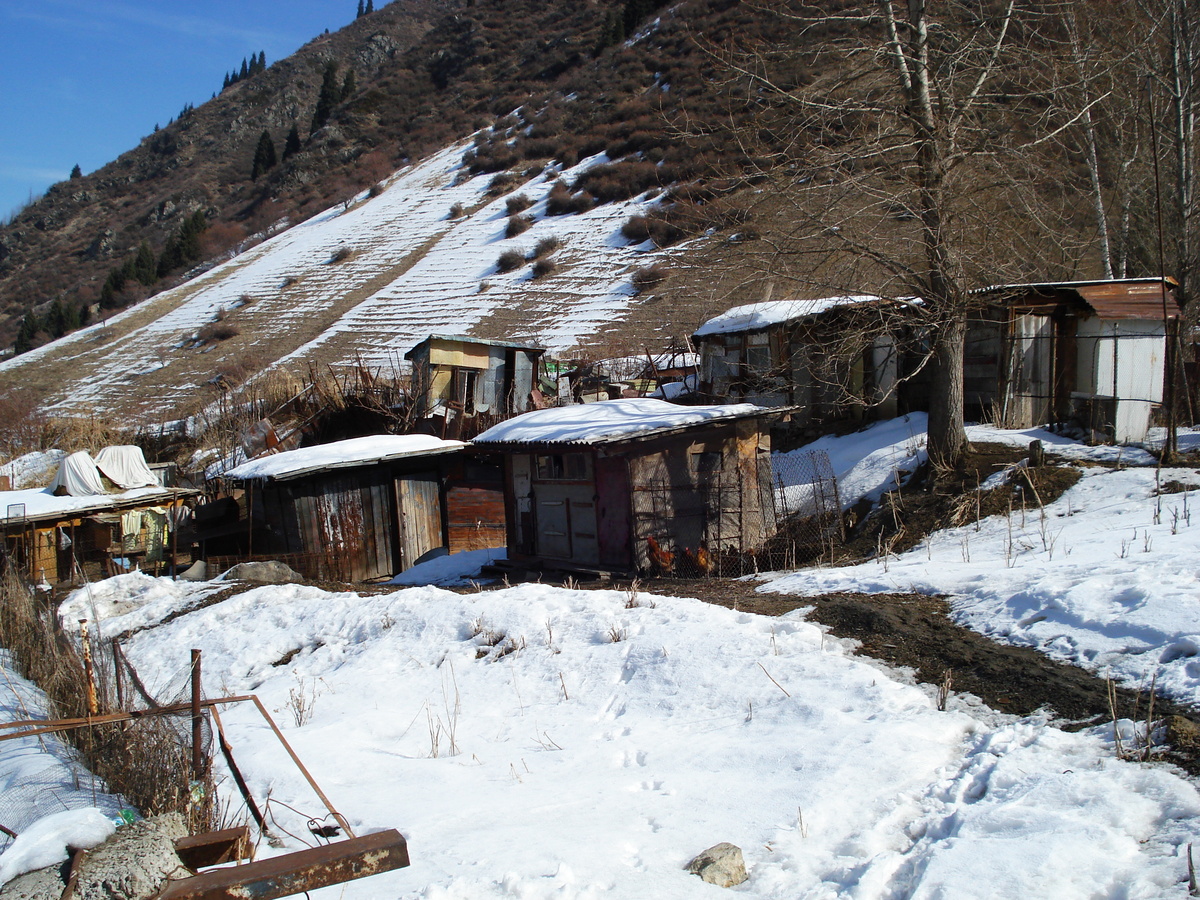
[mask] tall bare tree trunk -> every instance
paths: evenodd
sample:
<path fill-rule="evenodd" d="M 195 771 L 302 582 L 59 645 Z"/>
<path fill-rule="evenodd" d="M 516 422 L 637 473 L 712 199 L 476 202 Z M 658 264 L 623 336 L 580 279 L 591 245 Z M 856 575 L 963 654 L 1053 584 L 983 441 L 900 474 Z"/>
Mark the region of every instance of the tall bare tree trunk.
<path fill-rule="evenodd" d="M 964 407 L 964 372 L 966 325 L 967 319 L 965 310 L 945 319 L 936 336 L 934 346 L 935 360 L 928 425 L 928 453 L 935 465 L 952 465 L 962 456 L 968 445 L 963 421 Z"/>

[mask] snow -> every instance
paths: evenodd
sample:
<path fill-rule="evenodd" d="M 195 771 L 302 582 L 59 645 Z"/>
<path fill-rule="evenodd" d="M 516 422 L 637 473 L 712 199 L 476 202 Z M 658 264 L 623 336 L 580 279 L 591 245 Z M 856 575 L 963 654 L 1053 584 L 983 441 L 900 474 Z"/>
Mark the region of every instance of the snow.
<path fill-rule="evenodd" d="M 86 808 L 55 813 L 38 820 L 22 833 L 0 857 L 0 886 L 19 875 L 67 861 L 72 849 L 91 849 L 102 843 L 116 831 L 116 825 L 98 809 Z"/>
<path fill-rule="evenodd" d="M 373 464 L 397 458 L 452 452 L 466 446 L 462 441 L 443 440 L 429 435 L 410 434 L 406 435 L 378 435 L 351 439 L 269 455 L 242 464 L 225 472 L 226 478 L 243 479 L 284 478 L 323 468 Z"/>
<path fill-rule="evenodd" d="M 1195 599 L 1200 576 L 1200 519 L 1191 527 L 1200 475 L 1194 468 L 1152 468 L 1149 454 L 1132 448 L 1086 447 L 1036 429 L 1009 431 L 974 425 L 969 431 L 970 439 L 1026 445 L 1033 439 L 1042 440 L 1049 455 L 1090 462 L 1078 484 L 1040 512 L 1036 509 L 937 532 L 909 552 L 843 568 L 810 569 L 770 576 L 765 589 L 809 595 L 833 591 L 885 592 L 910 591 L 949 596 L 954 619 L 998 641 L 1036 648 L 1055 658 L 1113 678 L 1134 689 L 1147 689 L 1153 679 L 1158 691 L 1182 702 L 1200 706 L 1200 617 L 1196 616 Z M 875 497 L 895 485 L 893 471 L 908 471 L 923 456 L 923 417 L 914 416 L 874 425 L 858 435 L 822 439 L 802 449 L 827 448 L 847 507 L 859 496 Z M 1173 481 L 1190 489 L 1178 493 L 1158 494 L 1159 487 Z"/>
<path fill-rule="evenodd" d="M 738 892 L 758 898 L 972 897 L 986 880 L 989 896 L 1151 898 L 1184 889 L 1186 844 L 1200 836 L 1200 798 L 1194 785 L 1168 768 L 1118 760 L 1111 726 L 1063 733 L 1043 716 L 1016 718 L 989 711 L 972 697 L 952 695 L 948 711 L 938 711 L 931 690 L 854 653 L 854 644 L 833 639 L 799 613 L 772 619 L 683 598 L 527 584 L 488 592 L 460 594 L 426 586 L 363 595 L 300 585 L 261 586 L 131 636 L 124 649 L 143 676 L 179 671 L 193 646 L 202 649 L 207 694 L 258 693 L 314 776 L 357 833 L 396 826 L 408 839 L 413 867 L 313 895 L 335 897 L 691 898 L 711 891 L 682 869 L 691 856 L 724 839 L 743 847 L 750 877 Z M 252 791 L 293 836 L 326 812 L 250 705 L 227 706 L 222 718 Z M 161 595 L 147 589 L 153 578 L 125 576 L 127 605 L 111 604 L 105 636 L 143 620 L 137 601 L 193 607 L 206 585 L 175 584 Z"/>
<path fill-rule="evenodd" d="M 738 404 L 707 406 L 681 406 L 657 399 L 633 398 L 537 410 L 499 423 L 474 439 L 474 443 L 514 443 L 533 442 L 592 443 L 642 434 L 653 431 L 744 417 L 767 411 L 750 404 Z"/>
<path fill-rule="evenodd" d="M 695 392 L 698 384 L 698 377 L 693 374 L 685 376 L 682 381 L 666 383 L 652 392 L 648 396 L 652 398 L 659 398 L 667 400 L 673 400 L 679 397 Z"/>
<path fill-rule="evenodd" d="M 437 557 L 418 564 L 395 576 L 389 583 L 396 585 L 426 585 L 457 586 L 466 585 L 477 579 L 482 567 L 506 556 L 506 548 L 498 547 L 461 552 Z"/>
<path fill-rule="evenodd" d="M 101 806 L 100 821 L 117 817 L 124 805 L 120 798 L 110 795 L 82 767 L 71 750 L 54 734 L 6 740 L 0 747 L 0 823 L 22 836 L 19 845 L 0 832 L 0 885 L 21 872 L 66 859 L 63 849 L 68 843 L 81 847 L 93 824 L 101 828 L 92 807 Z M 43 692 L 17 674 L 7 651 L 0 649 L 0 723 L 47 718 L 47 701 Z M 54 854 L 46 863 L 33 863 Z"/>
<path fill-rule="evenodd" d="M 111 508 L 116 505 L 132 501 L 142 501 L 148 504 L 156 500 L 167 502 L 173 497 L 171 491 L 158 487 L 137 489 L 100 495 L 80 496 L 57 496 L 47 489 L 32 489 L 0 492 L 0 521 L 10 518 L 19 519 L 33 519 L 56 516 L 61 514 Z"/>
<path fill-rule="evenodd" d="M 59 609 L 67 628 L 86 615 L 103 638 L 140 627 L 122 646 L 152 691 L 186 669 L 191 648 L 202 649 L 205 692 L 210 696 L 257 693 L 326 794 L 358 834 L 395 826 L 409 841 L 412 867 L 319 892 L 313 898 L 685 898 L 717 894 L 682 868 L 695 854 L 723 840 L 741 846 L 750 877 L 736 892 L 754 898 L 1080 897 L 1133 900 L 1186 895 L 1187 845 L 1200 839 L 1200 795 L 1194 782 L 1168 766 L 1127 762 L 1117 756 L 1116 733 L 1127 740 L 1138 726 L 1125 720 L 1068 732 L 1057 727 L 1050 711 L 1019 718 L 990 710 L 972 696 L 952 692 L 946 711 L 938 711 L 934 689 L 868 658 L 807 620 L 803 609 L 777 619 L 639 590 L 589 590 L 534 584 L 459 593 L 428 585 L 332 591 L 305 585 L 256 586 L 212 604 L 223 582 L 184 583 L 134 573 L 89 586 Z M 937 534 L 913 552 L 857 566 L 772 574 L 765 587 L 805 593 L 839 589 L 947 591 L 958 618 L 1000 639 L 1024 642 L 1131 683 L 1157 670 L 1159 689 L 1196 703 L 1200 652 L 1195 605 L 1199 531 L 1190 525 L 1189 493 L 1154 496 L 1155 470 L 1110 462 L 1090 465 L 1078 485 L 1039 515 L 995 519 Z M 299 850 L 308 820 L 327 813 L 251 704 L 225 706 L 222 720 L 253 794 L 267 805 L 285 846 L 260 845 L 260 855 Z M 844 484 L 873 495 L 923 455 L 924 418 L 913 416 L 822 442 Z M 495 551 L 441 557 L 404 574 L 416 580 L 468 580 Z M 1049 434 L 975 427 L 971 438 L 1024 444 Z M 1055 455 L 1104 456 L 1091 448 L 1053 442 Z M 1180 467 L 1160 476 L 1200 487 L 1196 470 Z M 220 789 L 235 809 L 239 801 L 227 778 Z"/>
<path fill-rule="evenodd" d="M 764 329 L 771 326 L 822 314 L 832 309 L 866 303 L 878 302 L 881 298 L 871 295 L 848 295 L 809 300 L 790 299 L 758 302 L 735 307 L 707 321 L 694 332 L 694 337 Z"/>

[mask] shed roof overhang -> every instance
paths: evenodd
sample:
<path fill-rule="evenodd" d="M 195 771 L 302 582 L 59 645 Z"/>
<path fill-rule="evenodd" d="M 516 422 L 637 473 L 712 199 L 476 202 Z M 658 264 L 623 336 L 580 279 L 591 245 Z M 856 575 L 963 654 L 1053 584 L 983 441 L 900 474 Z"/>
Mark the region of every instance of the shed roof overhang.
<path fill-rule="evenodd" d="M 1177 282 L 1171 278 L 1109 279 L 1090 281 L 1055 282 L 1001 285 L 984 289 L 979 293 L 1011 306 L 1049 311 L 1052 307 L 1064 304 L 1080 307 L 1104 320 L 1161 320 L 1178 318 L 1180 310 L 1176 296 Z"/>

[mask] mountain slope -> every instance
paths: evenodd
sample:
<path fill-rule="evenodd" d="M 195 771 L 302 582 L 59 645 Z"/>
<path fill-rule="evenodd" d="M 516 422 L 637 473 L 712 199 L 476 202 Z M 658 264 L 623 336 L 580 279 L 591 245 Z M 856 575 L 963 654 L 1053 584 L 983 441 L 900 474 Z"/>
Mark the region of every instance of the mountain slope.
<path fill-rule="evenodd" d="M 533 340 L 559 352 L 618 324 L 640 300 L 630 282 L 632 271 L 669 252 L 631 242 L 619 232 L 625 219 L 653 204 L 646 196 L 568 216 L 546 216 L 546 198 L 559 173 L 550 169 L 498 196 L 489 196 L 487 176 L 465 177 L 461 161 L 466 145 L 455 145 L 398 174 L 377 197 L 363 193 L 355 204 L 341 205 L 279 234 L 191 280 L 121 314 L 0 365 L 0 383 L 20 383 L 43 394 L 49 407 L 66 414 L 101 409 L 151 422 L 180 415 L 194 402 L 213 395 L 203 388 L 218 375 L 254 371 L 279 361 L 297 371 L 362 362 L 374 369 L 393 369 L 405 351 L 431 332 L 469 333 L 492 338 Z M 537 220 L 521 235 L 506 238 L 506 201 L 518 195 L 533 203 L 522 215 Z M 554 272 L 534 279 L 531 257 L 538 243 L 554 240 Z M 514 249 L 525 262 L 511 272 L 497 272 L 498 256 Z M 570 179 L 604 160 L 599 156 L 561 174 Z M 658 345 L 667 335 L 646 335 Z"/>

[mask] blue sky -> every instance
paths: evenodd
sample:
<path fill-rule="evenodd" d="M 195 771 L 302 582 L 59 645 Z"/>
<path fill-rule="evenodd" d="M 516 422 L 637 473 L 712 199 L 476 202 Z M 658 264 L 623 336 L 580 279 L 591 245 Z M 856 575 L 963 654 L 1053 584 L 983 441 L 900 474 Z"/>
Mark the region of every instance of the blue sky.
<path fill-rule="evenodd" d="M 55 182 L 67 178 L 75 163 L 87 174 L 135 146 L 145 136 L 177 115 L 187 102 L 198 106 L 220 90 L 225 72 L 240 68 L 242 58 L 265 50 L 268 65 L 287 56 L 324 30 L 335 31 L 355 18 L 357 0 L 192 0 L 0 0 L 0 221 Z"/>

